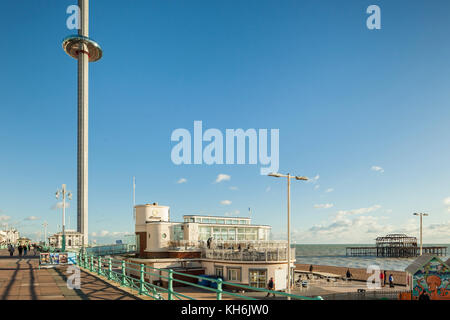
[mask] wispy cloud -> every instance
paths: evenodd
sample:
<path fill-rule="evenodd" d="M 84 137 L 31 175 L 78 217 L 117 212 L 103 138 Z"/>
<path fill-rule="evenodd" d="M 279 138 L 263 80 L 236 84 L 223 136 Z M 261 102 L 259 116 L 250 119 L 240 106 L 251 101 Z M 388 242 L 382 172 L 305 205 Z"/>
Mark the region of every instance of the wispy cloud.
<path fill-rule="evenodd" d="M 10 216 L 4 215 L 0 215 L 0 221 L 8 221 L 12 218 Z"/>
<path fill-rule="evenodd" d="M 51 211 L 52 210 L 62 209 L 63 207 L 63 202 L 61 202 L 63 201 L 59 202 L 55 204 L 51 207 Z M 70 202 L 65 201 L 67 202 L 65 202 L 65 207 L 66 209 L 70 208 Z"/>
<path fill-rule="evenodd" d="M 41 218 L 34 216 L 30 216 L 26 218 L 23 220 L 31 221 L 38 220 Z"/>
<path fill-rule="evenodd" d="M 374 205 L 374 206 L 363 208 L 356 209 L 350 210 L 340 210 L 337 215 L 341 217 L 345 216 L 350 215 L 364 214 L 372 212 L 381 208 L 381 205 Z"/>
<path fill-rule="evenodd" d="M 384 169 L 382 167 L 378 166 L 373 166 L 372 165 L 371 170 L 374 171 L 381 173 L 384 173 Z"/>
<path fill-rule="evenodd" d="M 329 193 L 334 191 L 334 189 L 333 188 L 329 188 L 324 191 L 327 193 Z"/>
<path fill-rule="evenodd" d="M 115 231 L 113 232 L 106 230 L 101 230 L 103 231 L 96 232 L 92 232 L 91 235 L 93 237 L 103 238 L 106 237 L 118 237 L 132 234 L 129 232 L 119 232 Z"/>
<path fill-rule="evenodd" d="M 234 186 L 229 187 L 230 190 L 234 190 L 232 191 L 238 190 L 238 187 Z"/>
<path fill-rule="evenodd" d="M 183 178 L 182 178 L 178 180 L 177 183 L 178 184 L 186 183 L 187 181 L 187 179 Z"/>
<path fill-rule="evenodd" d="M 231 179 L 231 176 L 226 174 L 219 174 L 216 179 L 215 182 L 215 183 L 219 183 L 223 181 L 227 181 Z"/>
<path fill-rule="evenodd" d="M 450 197 L 448 197 L 443 200 L 444 205 L 449 213 L 450 211 Z"/>
<path fill-rule="evenodd" d="M 220 200 L 220 204 L 225 205 L 231 205 L 232 201 L 228 200 L 222 200 L 221 202 Z"/>
<path fill-rule="evenodd" d="M 269 186 L 268 186 L 265 191 L 267 192 L 271 191 L 271 187 Z"/>
<path fill-rule="evenodd" d="M 225 212 L 225 214 L 223 215 L 228 216 L 235 216 L 239 215 L 240 211 L 238 210 L 236 210 L 232 212 Z"/>
<path fill-rule="evenodd" d="M 317 183 L 320 177 L 318 173 L 317 175 L 312 178 L 310 178 L 306 181 L 309 183 L 313 183 L 313 184 Z"/>
<path fill-rule="evenodd" d="M 314 208 L 321 209 L 326 209 L 331 208 L 335 205 L 333 204 L 328 203 L 326 204 L 318 204 L 314 205 Z"/>

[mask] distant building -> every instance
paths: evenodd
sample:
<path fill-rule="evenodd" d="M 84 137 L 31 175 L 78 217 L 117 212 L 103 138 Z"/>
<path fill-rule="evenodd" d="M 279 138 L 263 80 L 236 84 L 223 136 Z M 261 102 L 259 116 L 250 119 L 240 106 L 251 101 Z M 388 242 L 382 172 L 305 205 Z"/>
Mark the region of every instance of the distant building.
<path fill-rule="evenodd" d="M 191 215 L 183 215 L 183 222 L 170 222 L 170 207 L 154 204 L 135 205 L 136 213 L 135 232 L 138 238 L 137 242 L 139 254 L 139 259 L 129 259 L 137 263 L 143 263 L 148 266 L 158 268 L 169 268 L 196 275 L 203 274 L 219 277 L 226 281 L 249 285 L 254 287 L 265 288 L 271 276 L 275 279 L 275 290 L 286 290 L 287 266 L 287 241 L 269 241 L 271 227 L 266 225 L 253 225 L 250 218 L 238 217 Z M 295 258 L 295 249 L 291 249 L 290 272 L 293 273 Z M 153 276 L 149 281 L 163 280 Z"/>
<path fill-rule="evenodd" d="M 82 240 L 83 234 L 75 231 L 73 230 L 67 230 L 65 231 L 66 243 L 66 248 L 81 248 L 82 244 Z M 62 247 L 62 232 L 60 232 L 48 237 L 50 246 L 58 248 Z"/>
<path fill-rule="evenodd" d="M 0 231 L 0 244 L 4 244 L 3 245 L 10 243 L 15 244 L 17 243 L 20 236 L 18 231 L 14 229 L 12 229 L 8 230 Z"/>
<path fill-rule="evenodd" d="M 422 255 L 406 268 L 406 271 L 408 279 L 408 283 L 412 284 L 411 299 L 414 300 L 420 300 L 424 299 L 431 300 L 450 300 L 450 266 L 441 260 L 437 256 L 431 255 Z"/>

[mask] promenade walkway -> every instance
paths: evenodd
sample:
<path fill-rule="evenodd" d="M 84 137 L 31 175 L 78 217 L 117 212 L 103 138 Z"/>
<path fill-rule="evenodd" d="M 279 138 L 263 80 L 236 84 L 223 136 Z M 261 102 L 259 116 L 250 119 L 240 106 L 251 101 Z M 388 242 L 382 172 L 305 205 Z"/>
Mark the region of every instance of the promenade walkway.
<path fill-rule="evenodd" d="M 69 289 L 67 286 L 67 279 L 66 266 L 61 266 L 50 268 L 41 268 L 39 271 L 39 260 L 38 256 L 33 257 L 32 252 L 28 256 L 18 257 L 17 249 L 14 256 L 10 257 L 7 250 L 0 250 L 0 300 L 140 300 L 140 298 L 99 278 L 84 271 L 81 271 L 81 289 Z"/>

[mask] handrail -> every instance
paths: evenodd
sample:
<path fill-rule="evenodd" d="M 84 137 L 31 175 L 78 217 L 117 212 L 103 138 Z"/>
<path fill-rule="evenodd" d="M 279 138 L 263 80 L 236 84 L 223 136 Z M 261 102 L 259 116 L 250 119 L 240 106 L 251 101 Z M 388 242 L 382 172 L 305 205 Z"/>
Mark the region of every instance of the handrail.
<path fill-rule="evenodd" d="M 256 298 L 221 289 L 225 285 L 260 292 L 271 293 L 295 299 L 308 300 L 323 300 L 319 297 L 314 298 L 300 296 L 283 292 L 253 287 L 241 284 L 225 281 L 219 278 L 218 279 L 210 278 L 200 275 L 194 275 L 180 272 L 169 269 L 163 269 L 118 259 L 110 258 L 103 258 L 100 256 L 88 255 L 85 253 L 77 254 L 77 260 L 80 267 L 96 274 L 100 277 L 105 277 L 109 280 L 117 282 L 120 286 L 127 287 L 138 292 L 138 295 L 145 295 L 157 300 L 163 299 L 163 293 L 167 295 L 167 300 L 182 299 L 196 300 L 195 298 L 183 293 L 175 291 L 173 287 L 174 282 L 205 290 L 216 294 L 216 299 L 221 300 L 223 295 L 230 296 L 241 299 L 250 300 L 258 300 Z M 206 280 L 215 284 L 217 288 L 206 286 L 181 279 L 175 277 L 176 275 L 197 280 Z M 150 283 L 149 276 L 153 276 L 167 283 L 167 288 L 157 284 Z"/>

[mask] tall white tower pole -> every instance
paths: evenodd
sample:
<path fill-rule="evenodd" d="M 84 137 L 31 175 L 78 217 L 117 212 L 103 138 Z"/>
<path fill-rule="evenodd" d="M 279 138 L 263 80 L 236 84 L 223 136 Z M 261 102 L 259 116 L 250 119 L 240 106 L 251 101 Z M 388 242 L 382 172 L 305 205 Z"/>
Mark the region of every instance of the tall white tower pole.
<path fill-rule="evenodd" d="M 136 219 L 135 208 L 136 204 L 135 199 L 135 178 L 133 175 L 133 217 L 134 221 Z"/>
<path fill-rule="evenodd" d="M 88 243 L 88 124 L 88 120 L 89 104 L 88 106 L 89 92 L 88 88 L 89 82 L 89 62 L 94 62 L 100 60 L 103 53 L 101 47 L 93 40 L 89 38 L 89 0 L 78 0 L 78 5 L 80 9 L 80 28 L 77 35 L 73 35 L 66 37 L 63 41 L 63 48 L 68 55 L 78 60 L 78 128 L 77 141 L 78 145 L 77 160 L 77 231 L 82 233 L 82 246 L 85 247 Z"/>
<path fill-rule="evenodd" d="M 86 246 L 88 242 L 88 126 L 89 106 L 88 102 L 89 96 L 89 57 L 87 45 L 84 43 L 80 43 L 80 49 L 78 57 L 78 143 L 77 174 L 77 231 L 83 234 L 82 247 Z M 80 8 L 80 24 L 79 35 L 88 38 L 89 36 L 89 0 L 79 0 L 78 4 Z"/>

